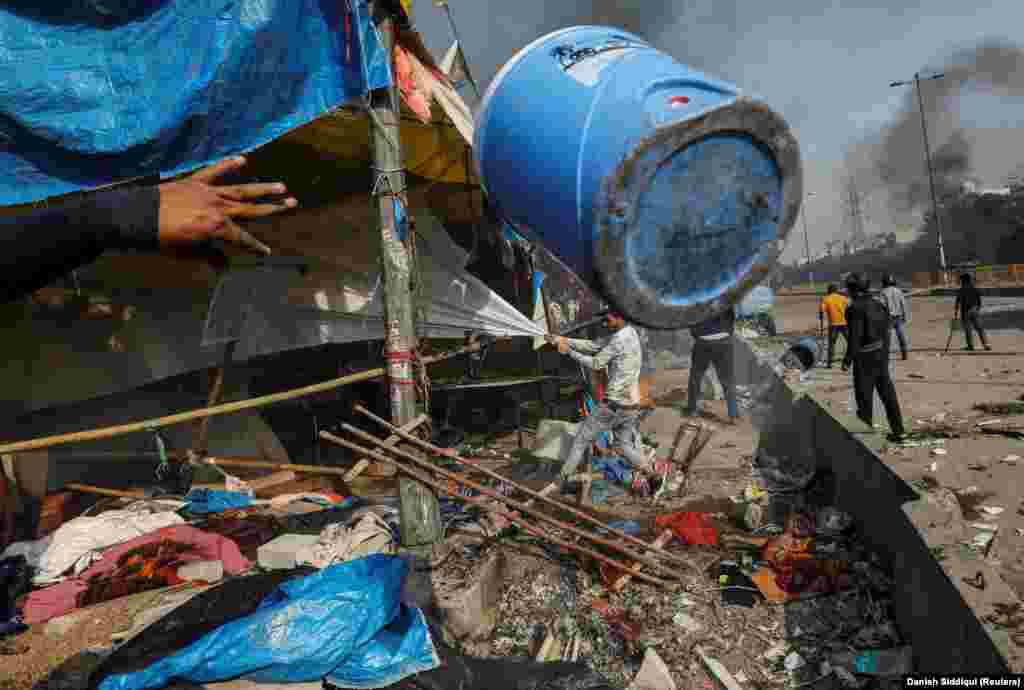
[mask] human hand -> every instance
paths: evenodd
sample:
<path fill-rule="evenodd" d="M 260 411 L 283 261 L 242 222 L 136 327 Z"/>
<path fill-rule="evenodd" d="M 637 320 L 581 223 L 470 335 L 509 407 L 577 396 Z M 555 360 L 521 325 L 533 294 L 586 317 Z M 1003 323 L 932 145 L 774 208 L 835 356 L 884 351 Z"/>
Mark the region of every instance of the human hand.
<path fill-rule="evenodd" d="M 570 348 L 569 346 L 568 339 L 560 336 L 557 340 L 557 349 L 559 353 L 564 355 L 568 353 Z"/>
<path fill-rule="evenodd" d="M 162 249 L 177 253 L 191 245 L 201 245 L 215 239 L 221 239 L 232 244 L 266 255 L 271 254 L 271 249 L 241 228 L 234 220 L 263 217 L 296 207 L 297 200 L 290 197 L 281 202 L 255 202 L 259 198 L 286 192 L 286 186 L 280 183 L 260 183 L 220 186 L 213 185 L 217 179 L 242 167 L 246 161 L 242 156 L 209 166 L 183 179 L 159 185 L 159 242 Z"/>

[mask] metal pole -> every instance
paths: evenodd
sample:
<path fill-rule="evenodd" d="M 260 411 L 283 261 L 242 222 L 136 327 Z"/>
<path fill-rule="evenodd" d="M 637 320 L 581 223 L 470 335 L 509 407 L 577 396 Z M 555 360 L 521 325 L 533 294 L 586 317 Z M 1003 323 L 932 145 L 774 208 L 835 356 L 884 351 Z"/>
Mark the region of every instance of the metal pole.
<path fill-rule="evenodd" d="M 403 154 L 401 149 L 397 82 L 393 82 L 391 88 L 375 90 L 371 95 L 371 140 L 374 170 L 374 194 L 381 235 L 381 252 L 383 263 L 385 320 L 386 326 L 385 351 L 392 422 L 401 427 L 417 416 L 412 353 L 416 345 L 411 285 L 411 257 L 404 241 L 415 242 L 410 232 L 405 239 L 397 235 L 396 206 L 400 205 L 408 219 Z M 429 558 L 435 545 L 441 541 L 442 529 L 438 500 L 431 489 L 404 475 L 398 478 L 400 499 L 400 528 L 402 545 L 414 553 Z M 374 2 L 372 6 L 384 49 L 390 62 L 395 39 L 394 18 L 386 14 L 381 3 Z"/>
<path fill-rule="evenodd" d="M 943 284 L 946 283 L 947 270 L 941 226 L 934 181 L 927 131 L 919 74 L 915 73 L 914 78 L 919 104 L 926 159 L 926 165 L 929 178 L 931 198 L 932 198 L 934 221 L 936 226 L 938 251 Z"/>
<path fill-rule="evenodd" d="M 478 99 L 481 99 L 481 93 L 469 67 L 468 60 L 465 59 L 465 54 L 461 40 L 450 8 L 446 1 L 443 5 L 454 38 L 457 45 L 457 50 L 462 53 L 464 60 L 464 64 L 467 78 L 471 85 Z"/>

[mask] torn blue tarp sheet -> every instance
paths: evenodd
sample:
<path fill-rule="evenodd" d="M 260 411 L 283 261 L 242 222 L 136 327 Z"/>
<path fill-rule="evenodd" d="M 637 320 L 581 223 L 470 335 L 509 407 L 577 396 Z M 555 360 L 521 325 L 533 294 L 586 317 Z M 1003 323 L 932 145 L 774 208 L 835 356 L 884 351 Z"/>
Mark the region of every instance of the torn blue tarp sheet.
<path fill-rule="evenodd" d="M 258 147 L 390 81 L 387 57 L 370 19 L 366 0 L 291 0 L 285 3 L 262 0 L 87 0 L 45 3 L 34 0 L 9 0 L 0 5 L 0 205 L 22 203 L 144 176 L 177 174 Z M 346 8 L 352 8 L 351 31 L 346 31 Z"/>
<path fill-rule="evenodd" d="M 345 688 L 383 688 L 398 682 L 408 676 L 436 668 L 440 661 L 422 611 L 402 605 L 400 598 L 408 565 L 399 557 L 376 554 L 366 558 L 335 565 L 309 576 L 287 581 L 263 600 L 255 612 L 218 628 L 187 647 L 138 672 L 108 676 L 100 685 L 100 690 L 144 690 L 163 687 L 173 678 L 202 683 L 239 678 L 260 682 L 309 682 L 329 676 L 335 686 Z"/>
<path fill-rule="evenodd" d="M 252 497 L 244 493 L 221 490 L 200 488 L 191 490 L 185 497 L 186 505 L 184 509 L 193 514 L 199 515 L 219 513 L 231 510 L 246 508 L 252 505 Z"/>

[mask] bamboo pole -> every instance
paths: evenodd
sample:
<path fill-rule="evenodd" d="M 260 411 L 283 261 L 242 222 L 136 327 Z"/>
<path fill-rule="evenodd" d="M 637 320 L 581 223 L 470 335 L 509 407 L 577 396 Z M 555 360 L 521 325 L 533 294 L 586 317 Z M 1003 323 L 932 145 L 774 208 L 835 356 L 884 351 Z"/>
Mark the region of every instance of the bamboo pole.
<path fill-rule="evenodd" d="M 127 491 L 108 489 L 85 484 L 75 483 L 68 483 L 63 488 L 81 493 L 86 493 L 106 496 L 126 498 L 141 499 L 146 498 L 144 493 L 136 491 Z"/>
<path fill-rule="evenodd" d="M 205 459 L 199 463 L 228 467 L 257 468 L 263 468 L 281 471 L 292 471 L 307 474 L 316 474 L 344 476 L 349 470 L 348 468 L 269 462 L 271 461 L 254 461 L 229 459 L 212 456 Z"/>
<path fill-rule="evenodd" d="M 105 439 L 179 424 L 190 421 L 262 407 L 333 390 L 343 386 L 384 376 L 385 368 L 375 368 L 308 386 L 250 399 L 217 405 L 126 424 L 44 437 L 31 440 L 10 443 L 0 446 L 0 454 L 30 451 L 70 443 Z M 471 351 L 472 347 L 464 347 L 449 353 L 445 353 L 422 359 L 426 365 L 449 359 Z"/>
<path fill-rule="evenodd" d="M 416 465 L 462 484 L 484 495 L 495 499 L 511 508 L 580 537 L 614 550 L 656 570 L 672 578 L 679 578 L 678 574 L 665 565 L 649 559 L 626 547 L 592 533 L 588 533 L 532 508 L 524 503 L 516 501 L 480 484 L 399 449 L 390 448 L 392 454 Z M 347 424 L 343 424 L 341 428 L 363 441 L 379 446 L 382 440 Z M 358 447 L 326 432 L 321 432 L 320 436 L 333 442 L 337 442 L 354 450 Z M 612 531 L 607 525 L 595 520 L 601 528 Z"/>
<path fill-rule="evenodd" d="M 428 451 L 453 460 L 459 463 L 476 469 L 480 472 L 494 479 L 505 482 L 530 497 L 565 511 L 589 524 L 599 527 L 624 540 L 647 550 L 651 549 L 651 545 L 638 538 L 604 524 L 599 520 L 586 513 L 508 479 L 493 471 L 454 453 L 425 442 L 413 436 L 401 432 L 398 428 L 379 417 L 360 405 L 356 405 L 354 409 L 396 434 Z M 691 562 L 661 551 L 654 551 L 659 555 L 676 564 L 691 568 L 695 567 Z"/>
<path fill-rule="evenodd" d="M 521 517 L 493 505 L 483 502 L 480 497 L 473 498 L 465 497 L 442 483 L 434 480 L 426 474 L 413 469 L 382 453 L 355 444 L 323 431 L 319 435 L 324 439 L 375 459 L 392 465 L 402 472 L 422 483 L 446 494 L 459 501 L 476 505 L 501 516 L 530 533 L 569 550 L 580 553 L 617 568 L 623 568 L 624 564 L 591 549 L 569 543 L 545 532 L 527 522 Z M 636 577 L 656 586 L 669 586 L 668 582 L 640 572 Z M 420 461 L 434 470 L 441 470 L 424 461 Z M 490 491 L 496 497 L 503 499 L 500 495 Z M 392 449 L 397 455 L 402 452 Z M 471 487 L 470 482 L 465 483 Z M 480 492 L 486 495 L 485 491 Z"/>

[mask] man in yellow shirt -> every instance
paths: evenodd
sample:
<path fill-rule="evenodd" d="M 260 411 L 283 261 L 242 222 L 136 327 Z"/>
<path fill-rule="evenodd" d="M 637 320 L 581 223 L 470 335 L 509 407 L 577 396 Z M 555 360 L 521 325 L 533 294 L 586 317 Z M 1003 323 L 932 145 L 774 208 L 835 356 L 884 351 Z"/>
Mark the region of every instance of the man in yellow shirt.
<path fill-rule="evenodd" d="M 835 346 L 838 336 L 842 335 L 847 349 L 849 345 L 849 333 L 845 314 L 849 299 L 837 291 L 837 286 L 833 284 L 828 286 L 826 295 L 821 302 L 819 312 L 819 320 L 824 316 L 828 321 L 829 326 L 828 331 L 827 368 L 831 368 Z"/>

